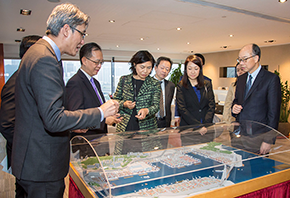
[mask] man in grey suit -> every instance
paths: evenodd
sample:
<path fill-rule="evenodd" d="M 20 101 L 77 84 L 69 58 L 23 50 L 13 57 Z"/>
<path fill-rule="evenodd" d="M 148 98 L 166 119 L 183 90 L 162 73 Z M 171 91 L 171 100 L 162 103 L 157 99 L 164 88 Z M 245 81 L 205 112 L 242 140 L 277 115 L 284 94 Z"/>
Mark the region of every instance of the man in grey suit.
<path fill-rule="evenodd" d="M 265 127 L 261 127 L 256 124 L 252 123 L 251 130 L 245 130 L 249 127 L 244 124 L 246 120 L 255 121 L 269 126 L 277 130 L 278 126 L 280 113 L 281 95 L 280 79 L 277 75 L 262 68 L 259 62 L 260 61 L 261 53 L 260 48 L 255 44 L 250 44 L 243 47 L 240 51 L 238 61 L 241 67 L 246 73 L 238 77 L 234 101 L 233 102 L 232 113 L 242 125 L 240 126 L 242 135 L 252 138 L 242 142 L 243 145 L 248 144 L 248 150 L 254 152 L 261 154 L 265 154 L 269 153 L 271 146 L 275 141 L 275 136 L 269 136 Z M 249 141 L 252 141 L 251 145 Z"/>
<path fill-rule="evenodd" d="M 47 24 L 47 35 L 34 44 L 26 53 L 21 62 L 16 81 L 16 90 L 15 94 L 16 110 L 16 117 L 12 153 L 12 171 L 18 182 L 24 189 L 28 197 L 35 197 L 40 198 L 44 197 L 59 198 L 63 197 L 64 187 L 64 177 L 68 174 L 70 152 L 69 141 L 69 130 L 74 130 L 85 131 L 89 128 L 99 128 L 102 120 L 107 117 L 116 114 L 119 105 L 116 101 L 110 100 L 99 107 L 75 111 L 68 111 L 64 109 L 65 88 L 63 78 L 63 71 L 61 59 L 61 55 L 64 54 L 75 56 L 81 46 L 84 42 L 89 17 L 78 9 L 75 5 L 69 4 L 62 4 L 55 7 L 48 19 Z"/>
<path fill-rule="evenodd" d="M 164 57 L 159 57 L 156 62 L 155 71 L 156 73 L 154 77 L 158 80 L 160 81 L 162 90 L 160 100 L 160 110 L 157 114 L 157 120 L 158 128 L 170 127 L 172 113 L 171 112 L 171 103 L 173 98 L 175 87 L 174 83 L 165 79 L 168 75 L 170 71 L 172 66 L 172 62 L 170 58 Z"/>

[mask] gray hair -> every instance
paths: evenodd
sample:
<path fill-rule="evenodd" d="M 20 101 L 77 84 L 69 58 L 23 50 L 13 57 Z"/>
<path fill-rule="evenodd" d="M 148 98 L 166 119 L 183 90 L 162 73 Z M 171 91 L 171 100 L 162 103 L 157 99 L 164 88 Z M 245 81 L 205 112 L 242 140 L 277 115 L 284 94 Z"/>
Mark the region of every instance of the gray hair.
<path fill-rule="evenodd" d="M 74 28 L 79 25 L 85 24 L 86 28 L 88 26 L 89 20 L 89 16 L 84 13 L 76 6 L 72 4 L 66 3 L 65 4 L 61 4 L 55 7 L 49 17 L 47 21 L 47 29 L 46 33 L 47 35 L 51 34 L 54 36 L 58 36 L 60 29 L 67 23 L 70 27 Z M 71 30 L 74 32 L 74 29 Z"/>

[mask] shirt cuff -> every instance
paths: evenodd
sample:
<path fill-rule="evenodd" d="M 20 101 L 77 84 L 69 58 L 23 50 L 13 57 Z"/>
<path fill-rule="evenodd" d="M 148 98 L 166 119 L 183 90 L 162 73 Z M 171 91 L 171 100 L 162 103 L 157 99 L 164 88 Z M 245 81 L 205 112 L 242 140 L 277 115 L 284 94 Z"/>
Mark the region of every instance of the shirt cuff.
<path fill-rule="evenodd" d="M 104 114 L 101 108 L 99 107 L 97 107 L 101 113 L 101 118 L 100 122 L 102 122 L 104 119 Z"/>

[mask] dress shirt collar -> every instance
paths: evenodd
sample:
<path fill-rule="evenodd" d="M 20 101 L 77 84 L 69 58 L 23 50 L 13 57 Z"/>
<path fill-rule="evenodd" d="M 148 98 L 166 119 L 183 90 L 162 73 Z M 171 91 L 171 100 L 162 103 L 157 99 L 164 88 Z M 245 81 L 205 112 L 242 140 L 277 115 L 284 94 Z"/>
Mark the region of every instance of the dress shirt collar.
<path fill-rule="evenodd" d="M 80 69 L 85 75 L 90 82 L 91 78 L 94 78 L 92 77 L 88 74 L 81 68 Z"/>
<path fill-rule="evenodd" d="M 62 60 L 61 59 L 61 53 L 58 47 L 53 40 L 46 36 L 43 36 L 44 41 L 45 40 L 50 44 L 54 51 L 56 55 L 58 61 Z"/>
<path fill-rule="evenodd" d="M 247 81 L 248 81 L 250 74 L 252 77 L 252 85 L 255 80 L 257 76 L 261 69 L 261 65 L 259 65 L 259 66 L 252 74 L 248 73 Z"/>

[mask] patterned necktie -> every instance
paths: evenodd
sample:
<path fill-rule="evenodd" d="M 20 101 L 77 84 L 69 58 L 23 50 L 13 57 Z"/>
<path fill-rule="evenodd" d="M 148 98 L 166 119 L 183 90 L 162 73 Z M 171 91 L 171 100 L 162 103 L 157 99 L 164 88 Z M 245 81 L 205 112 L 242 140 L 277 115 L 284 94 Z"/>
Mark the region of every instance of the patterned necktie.
<path fill-rule="evenodd" d="M 164 111 L 163 96 L 163 92 L 161 87 L 160 103 L 160 113 L 159 111 L 160 118 L 163 118 L 164 116 Z M 162 87 L 162 83 L 163 81 L 160 82 L 160 83 Z"/>
<path fill-rule="evenodd" d="M 249 77 L 247 84 L 246 82 L 245 92 L 245 96 L 243 97 L 246 97 L 251 87 L 252 83 L 252 77 L 250 74 Z"/>
<path fill-rule="evenodd" d="M 93 76 L 90 80 L 90 81 L 97 96 L 102 106 L 103 103 L 98 91 L 94 81 Z"/>

